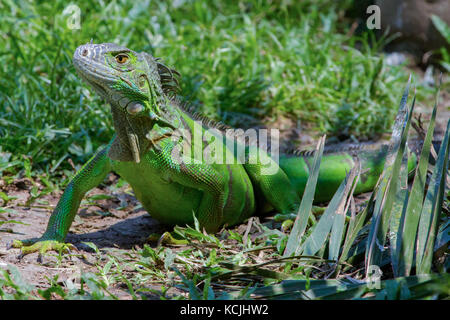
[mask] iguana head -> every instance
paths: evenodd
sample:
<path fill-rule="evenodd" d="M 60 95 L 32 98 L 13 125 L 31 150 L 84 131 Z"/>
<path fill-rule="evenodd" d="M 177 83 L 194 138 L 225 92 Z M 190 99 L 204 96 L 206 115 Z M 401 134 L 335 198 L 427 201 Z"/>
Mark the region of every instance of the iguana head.
<path fill-rule="evenodd" d="M 76 70 L 83 79 L 95 89 L 98 94 L 112 104 L 120 106 L 130 114 L 135 115 L 145 111 L 150 117 L 154 112 L 157 116 L 169 95 L 176 90 L 178 82 L 176 78 L 177 72 L 167 67 L 149 54 L 144 52 L 136 52 L 127 48 L 111 43 L 98 44 L 88 43 L 77 48 L 73 57 L 73 62 Z"/>
<path fill-rule="evenodd" d="M 179 121 L 170 108 L 170 99 L 178 87 L 177 72 L 167 67 L 157 59 L 145 52 L 136 52 L 127 48 L 111 43 L 96 44 L 88 43 L 77 48 L 73 57 L 73 63 L 79 75 L 103 98 L 112 105 L 114 124 L 123 149 L 129 149 L 132 153 L 134 160 L 138 163 L 143 150 L 141 146 L 145 137 L 154 145 L 154 140 L 161 137 L 170 135 L 170 131 L 179 127 Z"/>

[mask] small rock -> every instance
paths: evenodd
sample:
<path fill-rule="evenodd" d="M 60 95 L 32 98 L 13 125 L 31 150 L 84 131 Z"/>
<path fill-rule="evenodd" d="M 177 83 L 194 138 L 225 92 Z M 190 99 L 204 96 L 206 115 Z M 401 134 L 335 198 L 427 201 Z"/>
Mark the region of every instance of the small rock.
<path fill-rule="evenodd" d="M 21 179 L 19 179 L 13 182 L 18 189 L 23 190 L 29 190 L 32 185 L 32 183 L 29 179 L 25 178 Z"/>
<path fill-rule="evenodd" d="M 394 52 L 386 54 L 385 61 L 387 65 L 393 66 L 397 66 L 402 64 L 406 62 L 407 60 L 407 58 L 405 54 L 403 53 L 397 52 Z"/>
<path fill-rule="evenodd" d="M 436 85 L 435 84 L 435 81 L 433 77 L 433 69 L 434 69 L 432 65 L 429 65 L 426 70 L 425 72 L 423 81 L 425 85 L 432 86 Z"/>

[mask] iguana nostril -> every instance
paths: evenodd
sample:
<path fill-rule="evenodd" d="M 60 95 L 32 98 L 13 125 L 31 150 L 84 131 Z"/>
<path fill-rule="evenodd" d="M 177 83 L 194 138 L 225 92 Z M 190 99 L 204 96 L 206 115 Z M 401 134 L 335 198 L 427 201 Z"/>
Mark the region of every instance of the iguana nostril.
<path fill-rule="evenodd" d="M 82 56 L 87 56 L 88 54 L 88 50 L 86 49 L 85 48 L 82 52 Z"/>

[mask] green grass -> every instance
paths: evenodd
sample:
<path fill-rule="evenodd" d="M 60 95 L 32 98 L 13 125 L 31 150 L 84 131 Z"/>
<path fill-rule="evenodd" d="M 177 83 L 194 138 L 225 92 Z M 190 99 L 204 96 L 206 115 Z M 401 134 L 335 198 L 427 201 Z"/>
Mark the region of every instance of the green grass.
<path fill-rule="evenodd" d="M 448 45 L 446 46 L 448 47 L 442 47 L 438 50 L 436 50 L 439 55 L 440 53 L 441 57 L 440 63 L 442 67 L 442 68 L 448 72 L 450 72 L 450 53 L 448 49 L 448 48 L 450 44 L 450 26 L 445 23 L 442 19 L 435 15 L 434 14 L 431 18 L 434 26 L 446 41 Z"/>
<path fill-rule="evenodd" d="M 396 100 L 408 75 L 399 67 L 388 67 L 379 53 L 383 40 L 377 41 L 369 34 L 347 36 L 351 22 L 342 18 L 346 4 L 328 0 L 293 2 L 277 5 L 264 0 L 246 1 L 178 1 L 173 4 L 157 1 L 123 1 L 80 3 L 81 15 L 81 30 L 70 30 L 63 12 L 67 5 L 63 0 L 49 3 L 5 0 L 0 5 L 0 119 L 1 155 L 9 161 L 0 162 L 0 171 L 7 169 L 13 172 L 23 169 L 21 163 L 25 156 L 31 163 L 32 167 L 54 175 L 61 169 L 70 169 L 67 158 L 71 158 L 77 166 L 86 161 L 98 146 L 108 141 L 113 133 L 109 109 L 77 76 L 71 62 L 72 55 L 76 47 L 92 39 L 96 42 L 116 42 L 138 51 L 148 51 L 182 73 L 182 96 L 210 117 L 237 126 L 263 121 L 269 124 L 279 116 L 286 116 L 300 120 L 302 127 L 314 132 L 359 139 L 373 138 L 389 130 L 396 108 Z M 358 42 L 360 50 L 354 49 Z"/>

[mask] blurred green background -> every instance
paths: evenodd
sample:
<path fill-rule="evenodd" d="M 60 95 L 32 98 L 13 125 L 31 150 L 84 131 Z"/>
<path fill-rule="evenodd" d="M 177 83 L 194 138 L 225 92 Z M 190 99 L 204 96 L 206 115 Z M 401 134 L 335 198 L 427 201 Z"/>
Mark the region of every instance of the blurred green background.
<path fill-rule="evenodd" d="M 135 1 L 127 0 L 74 2 L 81 12 L 80 29 L 68 29 L 69 15 L 62 14 L 69 4 L 65 1 L 28 1 L 0 0 L 0 11 L 0 173 L 12 174 L 33 169 L 53 175 L 64 169 L 70 169 L 68 158 L 78 165 L 87 160 L 98 146 L 108 141 L 113 133 L 109 108 L 77 76 L 71 62 L 72 55 L 76 47 L 93 39 L 94 43 L 114 42 L 138 51 L 147 51 L 182 73 L 181 92 L 184 98 L 208 116 L 234 126 L 243 126 L 261 123 L 273 127 L 279 118 L 289 118 L 299 122 L 303 130 L 341 139 L 351 138 L 358 140 L 374 139 L 390 129 L 409 72 L 400 66 L 388 66 L 380 49 L 390 40 L 386 37 L 377 37 L 369 29 L 355 34 L 355 19 L 344 15 L 354 1 L 311 0 L 301 1 L 234 1 L 202 0 L 196 1 L 178 0 L 167 3 L 163 1 Z"/>

